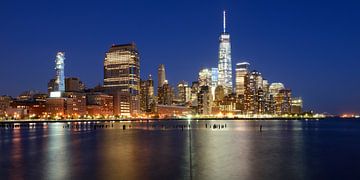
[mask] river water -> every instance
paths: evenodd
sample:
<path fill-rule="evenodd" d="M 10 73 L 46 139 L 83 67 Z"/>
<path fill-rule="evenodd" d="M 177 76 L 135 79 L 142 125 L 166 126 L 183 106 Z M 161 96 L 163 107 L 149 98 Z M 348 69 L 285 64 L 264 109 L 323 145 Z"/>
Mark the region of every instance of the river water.
<path fill-rule="evenodd" d="M 172 121 L 85 123 L 40 123 L 14 128 L 0 128 L 0 179 L 255 179 L 360 179 L 360 120 L 350 119 L 325 119 L 323 120 L 256 120 L 182 121 Z"/>

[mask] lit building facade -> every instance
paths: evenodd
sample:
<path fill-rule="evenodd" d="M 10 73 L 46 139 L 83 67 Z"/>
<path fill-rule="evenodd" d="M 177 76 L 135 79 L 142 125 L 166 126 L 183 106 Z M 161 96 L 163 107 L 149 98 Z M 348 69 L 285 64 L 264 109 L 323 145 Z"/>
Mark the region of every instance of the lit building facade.
<path fill-rule="evenodd" d="M 200 70 L 198 78 L 199 86 L 207 86 L 211 87 L 212 81 L 212 75 L 211 71 L 207 68 L 202 69 Z"/>
<path fill-rule="evenodd" d="M 188 83 L 184 81 L 180 81 L 182 82 L 178 83 L 177 88 L 178 94 L 178 98 L 181 104 L 185 104 L 190 101 L 191 93 L 191 89 L 188 84 Z"/>
<path fill-rule="evenodd" d="M 114 111 L 115 115 L 126 116 L 136 116 L 140 111 L 140 60 L 138 51 L 135 44 L 133 43 L 131 44 L 113 45 L 106 54 L 104 62 L 104 87 L 108 93 L 114 97 Z"/>
<path fill-rule="evenodd" d="M 113 97 L 109 95 L 99 92 L 93 92 L 91 93 L 87 93 L 86 95 L 86 99 L 87 115 L 93 115 L 91 116 L 97 115 L 101 115 L 105 116 L 109 115 L 113 115 Z"/>
<path fill-rule="evenodd" d="M 141 82 L 140 103 L 140 108 L 142 112 L 152 112 L 153 108 L 154 110 L 153 106 L 155 106 L 154 88 L 154 85 L 153 80 L 151 75 L 148 76 L 150 77 L 146 80 L 142 80 Z"/>
<path fill-rule="evenodd" d="M 60 117 L 65 116 L 66 110 L 66 98 L 60 98 L 54 97 L 52 98 L 48 98 L 46 102 L 46 114 L 49 115 L 47 116 L 52 118 L 56 117 Z"/>
<path fill-rule="evenodd" d="M 77 92 L 66 92 L 65 95 L 65 115 L 69 117 L 77 118 L 81 116 L 83 116 L 87 114 L 86 103 L 86 97 L 85 93 Z"/>
<path fill-rule="evenodd" d="M 236 66 L 236 70 L 235 87 L 235 92 L 237 96 L 241 95 L 245 95 L 246 87 L 248 83 L 249 69 L 250 64 L 247 62 L 243 62 L 241 63 L 237 63 Z"/>
<path fill-rule="evenodd" d="M 11 103 L 11 107 L 15 109 L 22 109 L 26 111 L 28 116 L 28 117 L 35 118 L 39 118 L 44 116 L 46 112 L 46 94 L 33 94 L 28 98 L 19 98 L 19 97 Z"/>
<path fill-rule="evenodd" d="M 225 94 L 231 94 L 232 92 L 233 87 L 232 78 L 232 69 L 231 54 L 231 50 L 230 35 L 226 30 L 226 13 L 224 10 L 223 15 L 223 32 L 221 33 L 219 41 L 220 41 L 219 46 L 219 52 L 218 73 L 218 85 L 224 86 Z"/>

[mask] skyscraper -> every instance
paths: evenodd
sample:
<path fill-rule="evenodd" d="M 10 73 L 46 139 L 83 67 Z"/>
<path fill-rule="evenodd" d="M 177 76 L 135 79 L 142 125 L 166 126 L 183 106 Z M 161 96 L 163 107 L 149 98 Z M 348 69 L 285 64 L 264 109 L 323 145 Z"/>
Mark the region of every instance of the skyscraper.
<path fill-rule="evenodd" d="M 140 103 L 140 107 L 142 112 L 151 112 L 152 108 L 153 110 L 152 106 L 155 105 L 154 102 L 154 93 L 153 80 L 151 75 L 148 76 L 150 77 L 146 80 L 141 80 L 141 84 Z"/>
<path fill-rule="evenodd" d="M 235 91 L 237 96 L 245 94 L 246 88 L 249 72 L 249 68 L 250 64 L 247 62 L 243 62 L 241 63 L 237 63 L 236 66 L 236 70 L 235 87 Z"/>
<path fill-rule="evenodd" d="M 56 74 L 55 78 L 54 85 L 52 92 L 50 92 L 50 97 L 61 97 L 63 94 L 65 90 L 65 86 L 64 79 L 65 81 L 64 71 L 64 67 L 65 53 L 63 52 L 58 52 L 56 56 L 55 65 Z"/>
<path fill-rule="evenodd" d="M 139 94 L 140 88 L 140 60 L 138 51 L 135 44 L 131 43 L 132 44 L 113 45 L 106 54 L 104 61 L 104 87 L 108 93 L 112 95 L 114 99 L 114 114 L 117 115 L 127 116 L 134 115 L 138 114 L 140 110 L 140 98 Z"/>
<path fill-rule="evenodd" d="M 164 83 L 166 79 L 165 68 L 164 64 L 160 64 L 158 68 L 158 88 L 163 86 Z"/>
<path fill-rule="evenodd" d="M 231 53 L 231 49 L 230 36 L 228 32 L 226 30 L 226 13 L 224 10 L 223 15 L 223 32 L 221 33 L 219 41 L 220 41 L 219 48 L 219 53 L 218 72 L 219 70 L 218 77 L 218 85 L 224 86 L 225 94 L 229 94 L 232 93 L 233 84 L 232 81 L 232 74 Z"/>
<path fill-rule="evenodd" d="M 190 101 L 190 96 L 191 90 L 187 82 L 183 81 L 179 82 L 181 83 L 178 83 L 177 87 L 178 93 L 178 98 L 181 103 L 184 104 Z"/>

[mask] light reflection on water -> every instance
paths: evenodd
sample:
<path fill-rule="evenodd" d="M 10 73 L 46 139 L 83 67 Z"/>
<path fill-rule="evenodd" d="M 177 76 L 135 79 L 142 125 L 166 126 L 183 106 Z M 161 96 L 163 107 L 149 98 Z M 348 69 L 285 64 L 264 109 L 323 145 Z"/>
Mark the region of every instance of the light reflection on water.
<path fill-rule="evenodd" d="M 335 179 L 359 179 L 360 155 L 360 122 L 352 120 L 338 120 L 304 121 L 174 121 L 98 123 L 96 130 L 93 123 L 59 123 L 37 124 L 33 127 L 22 127 L 14 129 L 0 129 L 0 179 L 21 179 L 25 178 L 36 179 L 190 179 L 190 175 L 194 179 Z M 213 128 L 213 125 L 227 125 L 222 128 Z M 264 126 L 262 132 L 258 131 L 260 125 Z M 122 129 L 125 124 L 126 130 Z"/>

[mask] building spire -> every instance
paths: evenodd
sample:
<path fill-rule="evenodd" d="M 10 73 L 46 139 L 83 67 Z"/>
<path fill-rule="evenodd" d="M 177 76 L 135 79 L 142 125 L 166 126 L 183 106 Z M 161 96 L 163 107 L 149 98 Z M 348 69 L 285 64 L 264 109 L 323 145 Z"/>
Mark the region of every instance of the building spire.
<path fill-rule="evenodd" d="M 226 30 L 226 12 L 224 9 L 223 14 L 223 31 L 225 34 Z"/>

